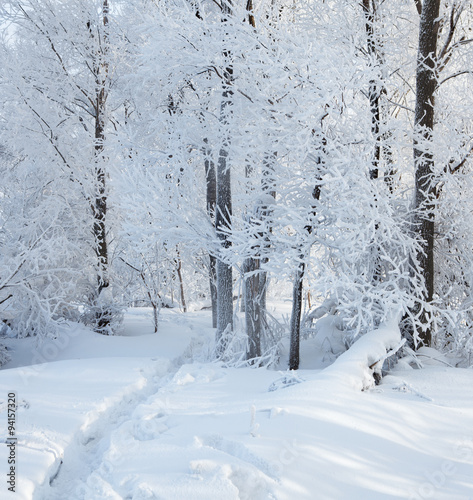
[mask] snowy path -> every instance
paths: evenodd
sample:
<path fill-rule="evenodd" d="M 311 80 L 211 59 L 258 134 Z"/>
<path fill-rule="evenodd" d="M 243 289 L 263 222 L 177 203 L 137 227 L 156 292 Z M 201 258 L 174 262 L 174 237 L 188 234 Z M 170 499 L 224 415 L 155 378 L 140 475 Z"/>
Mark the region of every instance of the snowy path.
<path fill-rule="evenodd" d="M 241 393 L 242 400 L 231 401 L 236 388 L 231 388 L 227 395 L 217 393 L 217 399 L 207 399 L 201 389 L 205 391 L 215 385 L 222 390 L 228 381 L 224 370 L 215 365 L 183 365 L 172 377 L 162 376 L 156 383 L 157 391 L 144 398 L 126 405 L 123 411 L 110 411 L 111 418 L 103 417 L 99 419 L 100 426 L 93 425 L 85 430 L 83 439 L 66 450 L 63 466 L 51 486 L 45 484 L 34 500 L 91 499 L 131 499 L 136 500 L 157 498 L 192 499 L 264 499 L 274 498 L 270 492 L 277 483 L 279 463 L 261 458 L 245 444 L 243 437 L 247 437 L 250 445 L 255 438 L 251 433 L 251 409 Z M 258 376 L 260 385 L 263 374 L 265 390 L 276 373 L 261 371 Z M 240 371 L 230 370 L 238 380 Z M 221 412 L 214 408 L 221 407 Z"/>
<path fill-rule="evenodd" d="M 71 454 L 78 461 L 55 482 L 51 491 L 40 499 L 129 500 L 271 500 L 333 500 L 337 499 L 356 500 L 408 499 L 469 500 L 473 497 L 473 404 L 473 371 L 434 367 L 421 371 L 400 372 L 386 378 L 384 384 L 373 391 L 360 393 L 331 384 L 322 374 L 302 370 L 300 376 L 306 381 L 271 393 L 267 390 L 280 374 L 265 370 L 222 368 L 216 364 L 183 365 L 158 391 L 134 406 L 133 412 L 114 421 L 98 442 L 86 447 L 81 455 L 72 450 Z"/>
<path fill-rule="evenodd" d="M 6 481 L 0 484 L 0 499 L 28 500 L 44 498 L 70 498 L 61 489 L 71 476 L 87 477 L 95 462 L 100 463 L 97 453 L 106 443 L 112 428 L 132 413 L 134 408 L 157 390 L 159 384 L 183 362 L 179 358 L 202 332 L 195 332 L 186 320 L 180 320 L 179 335 L 169 335 L 169 329 L 174 333 L 176 322 L 163 321 L 164 336 L 148 335 L 150 328 L 148 315 L 137 313 L 128 317 L 127 331 L 120 337 L 105 337 L 95 334 L 80 326 L 65 330 L 59 339 L 46 342 L 36 350 L 33 338 L 14 345 L 16 350 L 9 368 L 0 370 L 0 414 L 2 439 L 5 443 L 6 417 L 5 398 L 10 391 L 16 392 L 19 405 L 16 422 L 18 475 L 16 493 L 8 493 Z M 0 449 L 0 467 L 7 465 L 7 448 L 3 445 Z M 145 334 L 136 337 L 126 336 L 138 333 Z M 148 357 L 154 353 L 162 356 Z"/>
<path fill-rule="evenodd" d="M 163 321 L 161 335 L 114 338 L 105 338 L 84 332 L 61 351 L 64 359 L 31 368 L 20 366 L 0 371 L 0 389 L 3 394 L 16 389 L 20 403 L 18 414 L 18 492 L 9 496 L 0 490 L 1 500 L 228 500 L 393 500 L 398 499 L 473 500 L 473 371 L 440 366 L 393 372 L 374 390 L 362 392 L 336 370 L 299 370 L 300 382 L 287 388 L 277 382 L 285 374 L 263 369 L 232 369 L 213 363 L 189 363 L 196 346 L 190 339 L 210 335 L 197 316 L 182 317 L 168 312 L 168 322 Z M 66 359 L 77 352 L 84 359 Z M 6 456 L 0 455 L 0 467 L 6 463 Z"/>
<path fill-rule="evenodd" d="M 33 367 L 38 372 L 31 372 L 32 368 L 5 370 L 1 375 L 3 395 L 11 391 L 16 391 L 20 406 L 18 410 L 16 423 L 18 440 L 17 448 L 19 481 L 17 492 L 11 494 L 12 499 L 30 499 L 40 484 L 48 484 L 51 479 L 56 476 L 64 459 L 65 450 L 78 443 L 85 443 L 122 409 L 126 408 L 149 391 L 149 381 L 151 374 L 157 370 L 159 365 L 158 361 L 144 360 L 140 358 L 125 358 L 120 360 L 120 370 L 117 370 L 117 360 L 101 358 L 86 361 L 78 360 L 62 361 Z M 6 464 L 6 447 L 1 447 L 0 463 Z"/>
<path fill-rule="evenodd" d="M 57 500 L 86 498 L 92 490 L 96 498 L 109 498 L 109 492 L 103 489 L 101 477 L 97 469 L 110 470 L 123 460 L 127 448 L 120 454 L 114 455 L 111 449 L 111 437 L 115 430 L 128 420 L 135 409 L 152 394 L 157 392 L 160 384 L 176 371 L 175 365 L 168 359 L 153 360 L 152 368 L 146 373 L 142 373 L 144 378 L 140 387 L 133 390 L 124 392 L 123 396 L 105 407 L 88 415 L 86 420 L 66 450 L 57 473 L 45 484 L 35 492 L 34 500 Z"/>

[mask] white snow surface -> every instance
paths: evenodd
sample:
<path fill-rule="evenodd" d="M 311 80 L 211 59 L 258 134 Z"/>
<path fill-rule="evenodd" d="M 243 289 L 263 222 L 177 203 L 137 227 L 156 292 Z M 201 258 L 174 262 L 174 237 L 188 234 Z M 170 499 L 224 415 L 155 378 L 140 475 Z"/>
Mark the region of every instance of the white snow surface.
<path fill-rule="evenodd" d="M 129 311 L 121 336 L 103 337 L 77 325 L 65 329 L 59 339 L 42 344 L 36 355 L 32 339 L 4 341 L 12 348 L 12 361 L 0 371 L 0 413 L 2 441 L 0 448 L 1 500 L 119 500 L 231 500 L 358 499 L 362 500 L 407 499 L 471 500 L 473 496 L 473 370 L 452 368 L 431 353 L 423 369 L 411 369 L 406 362 L 384 377 L 381 385 L 373 387 L 366 366 L 378 360 L 366 355 L 384 356 L 386 346 L 394 349 L 399 342 L 399 332 L 390 324 L 363 337 L 326 369 L 317 369 L 303 356 L 298 374 L 261 368 L 228 368 L 219 363 L 202 361 L 212 335 L 209 312 L 182 313 L 167 310 L 162 313 L 159 333 L 153 334 L 149 309 Z M 17 394 L 16 436 L 17 480 L 15 494 L 7 491 L 6 402 L 9 391 Z"/>

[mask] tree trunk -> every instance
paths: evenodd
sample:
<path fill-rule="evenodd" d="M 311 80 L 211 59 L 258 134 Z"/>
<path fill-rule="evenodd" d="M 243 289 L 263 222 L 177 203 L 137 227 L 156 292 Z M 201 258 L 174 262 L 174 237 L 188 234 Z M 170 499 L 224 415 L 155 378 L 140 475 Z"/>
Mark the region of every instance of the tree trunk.
<path fill-rule="evenodd" d="M 177 274 L 179 283 L 180 299 L 181 304 L 183 312 L 185 313 L 187 312 L 187 308 L 184 291 L 184 286 L 182 272 L 182 262 L 178 249 L 176 249 L 177 254 L 176 269 Z"/>
<path fill-rule="evenodd" d="M 269 155 L 265 158 L 264 165 L 262 183 L 262 191 L 265 195 L 269 195 L 274 201 L 276 198 L 276 183 L 274 171 L 277 153 L 276 151 Z M 270 236 L 273 224 L 270 218 L 273 211 L 273 207 L 264 203 L 261 209 L 261 219 L 266 221 L 266 233 L 259 236 L 263 240 L 262 247 L 262 251 L 263 255 L 261 259 L 261 265 L 267 264 L 269 258 L 265 255 L 269 251 L 270 245 Z M 263 330 L 267 323 L 266 315 L 267 305 L 267 292 L 269 280 L 267 271 L 261 271 L 259 281 L 259 296 L 261 316 L 261 323 Z"/>
<path fill-rule="evenodd" d="M 261 324 L 261 320 L 260 287 L 259 263 L 257 259 L 251 258 L 246 259 L 244 267 L 245 275 L 248 275 L 245 281 L 245 315 L 246 329 L 248 337 L 247 359 L 250 360 L 261 356 L 261 335 L 262 331 Z"/>
<path fill-rule="evenodd" d="M 264 200 L 256 209 L 255 217 L 262 223 L 260 227 L 264 229 L 257 234 L 258 244 L 252 249 L 255 254 L 247 259 L 244 266 L 245 277 L 244 284 L 245 319 L 248 338 L 247 360 L 262 356 L 262 340 L 266 323 L 266 312 L 267 272 L 261 269 L 261 264 L 267 263 L 268 259 L 265 254 L 270 245 L 270 235 L 272 228 L 269 218 L 273 208 Z M 273 172 L 274 168 L 273 161 L 277 153 L 266 156 L 264 161 L 261 188 L 262 193 L 274 199 L 276 195 L 275 190 L 275 184 Z"/>
<path fill-rule="evenodd" d="M 384 118 L 383 113 L 381 97 L 386 91 L 380 72 L 383 61 L 379 40 L 375 30 L 377 0 L 362 0 L 362 6 L 365 18 L 365 28 L 367 40 L 367 51 L 371 68 L 379 73 L 378 77 L 371 79 L 369 83 L 369 90 L 368 95 L 370 103 L 371 121 L 371 131 L 374 142 L 371 164 L 369 175 L 371 180 L 376 180 L 380 177 L 381 152 L 389 149 L 381 145 L 386 136 L 381 137 L 380 130 L 381 122 Z M 375 285 L 381 281 L 382 277 L 382 271 L 379 258 L 380 252 L 379 246 L 374 246 L 372 253 L 372 283 Z M 375 194 L 373 203 L 376 208 L 378 202 Z M 376 223 L 375 230 L 377 234 L 379 225 Z M 390 183 L 385 176 L 385 182 Z"/>
<path fill-rule="evenodd" d="M 230 63 L 231 53 L 225 48 L 223 54 L 228 63 L 223 76 L 223 88 L 220 115 L 220 121 L 223 139 L 218 158 L 216 177 L 217 186 L 216 207 L 216 231 L 223 250 L 228 249 L 231 245 L 228 232 L 230 230 L 232 211 L 231 182 L 230 168 L 228 157 L 230 143 L 229 116 L 231 111 L 233 92 L 232 88 L 233 68 Z M 222 337 L 233 329 L 233 285 L 232 266 L 228 264 L 219 258 L 216 265 L 217 275 L 217 330 L 216 334 L 217 356 L 222 355 L 225 350 L 227 339 Z M 223 15 L 222 22 L 226 22 L 231 13 L 230 5 L 223 1 Z"/>
<path fill-rule="evenodd" d="M 261 348 L 264 325 L 266 324 L 266 302 L 267 280 L 267 272 L 261 270 L 261 263 L 267 262 L 267 258 L 262 256 L 262 249 L 269 247 L 269 238 L 267 233 L 258 233 L 258 239 L 260 242 L 259 247 L 255 249 L 256 254 L 246 260 L 244 266 L 245 278 L 243 283 L 244 293 L 244 298 L 243 302 L 245 315 L 246 330 L 248 337 L 247 359 L 250 360 L 261 356 L 262 352 Z M 262 192 L 266 195 L 273 187 L 273 183 L 267 181 L 272 165 L 270 158 L 266 156 L 263 167 Z M 248 13 L 248 23 L 255 29 L 256 27 L 254 12 L 253 0 L 247 0 L 246 9 Z M 269 216 L 269 211 L 267 206 L 257 206 L 257 216 L 261 221 Z M 270 193 L 275 197 L 273 189 Z M 247 169 L 247 177 L 249 173 Z"/>
<path fill-rule="evenodd" d="M 217 234 L 223 250 L 229 248 L 231 245 L 226 231 L 230 229 L 230 220 L 232 212 L 231 197 L 231 186 L 230 169 L 227 160 L 229 143 L 227 137 L 221 149 L 217 167 L 217 199 L 216 222 Z M 216 341 L 219 348 L 218 354 L 222 354 L 226 346 L 226 342 L 222 337 L 225 331 L 233 330 L 233 287 L 232 266 L 226 263 L 221 258 L 217 260 L 216 270 L 217 272 L 217 324 Z M 228 90 L 223 93 L 223 98 L 222 109 L 229 96 Z"/>
<path fill-rule="evenodd" d="M 158 323 L 159 311 L 157 302 L 151 301 L 151 303 L 153 310 L 153 319 L 154 329 L 154 333 L 157 333 L 158 331 Z"/>
<path fill-rule="evenodd" d="M 300 256 L 300 262 L 296 274 L 293 287 L 293 299 L 290 326 L 290 346 L 289 367 L 292 371 L 298 369 L 300 356 L 300 323 L 302 307 L 303 285 L 303 281 L 306 267 L 304 261 L 306 257 L 302 252 Z M 313 199 L 317 201 L 320 199 L 321 187 L 317 184 L 314 188 L 312 195 Z M 326 138 L 323 136 L 322 141 L 321 153 L 326 154 Z M 313 229 L 312 224 L 305 227 L 308 234 L 312 233 Z M 317 162 L 320 166 L 323 162 L 322 155 L 320 155 Z M 316 206 L 312 206 L 312 214 L 314 218 L 316 214 Z M 322 174 L 319 169 L 319 180 Z"/>
<path fill-rule="evenodd" d="M 105 135 L 106 103 L 107 98 L 106 87 L 109 69 L 106 57 L 108 40 L 107 31 L 109 22 L 108 17 L 109 9 L 108 0 L 103 0 L 103 18 L 104 34 L 101 44 L 102 57 L 95 61 L 94 70 L 97 84 L 95 100 L 95 168 L 96 193 L 92 208 L 94 220 L 93 230 L 95 241 L 95 249 L 98 261 L 97 280 L 95 323 L 97 332 L 104 333 L 110 324 L 112 314 L 109 308 L 100 303 L 100 296 L 103 290 L 109 286 L 108 269 L 109 265 L 106 224 L 107 204 L 106 179 L 106 173 L 104 169 L 105 158 L 103 154 Z"/>
<path fill-rule="evenodd" d="M 305 270 L 305 264 L 302 259 L 298 267 L 293 287 L 293 298 L 290 325 L 290 345 L 289 368 L 291 370 L 296 370 L 299 368 L 300 356 L 300 323 L 302 307 L 303 281 Z M 303 260 L 305 255 L 300 255 Z"/>
<path fill-rule="evenodd" d="M 430 147 L 434 123 L 434 95 L 437 85 L 437 79 L 435 74 L 439 19 L 440 0 L 424 0 L 420 19 L 419 42 L 417 61 L 414 152 L 415 178 L 415 230 L 418 234 L 421 245 L 421 249 L 417 255 L 419 270 L 425 281 L 425 288 L 422 299 L 424 303 L 432 302 L 434 291 L 434 210 L 433 199 L 435 194 L 434 173 L 434 160 Z M 417 336 L 424 346 L 431 346 L 432 335 L 429 315 L 422 304 L 419 312 L 422 325 L 417 328 Z"/>
<path fill-rule="evenodd" d="M 215 165 L 211 158 L 211 151 L 208 145 L 208 139 L 204 138 L 205 149 L 204 150 L 205 157 L 204 162 L 206 178 L 206 198 L 207 212 L 210 219 L 215 225 L 216 193 L 216 176 Z M 217 296 L 216 273 L 216 259 L 214 255 L 209 254 L 209 283 L 211 300 L 212 314 L 212 327 L 217 328 Z"/>
<path fill-rule="evenodd" d="M 210 290 L 211 298 L 212 320 L 212 327 L 217 329 L 217 269 L 216 271 L 217 259 L 213 255 L 209 255 L 209 274 Z"/>
<path fill-rule="evenodd" d="M 371 79 L 369 86 L 369 96 L 371 115 L 371 130 L 375 142 L 373 154 L 372 165 L 370 172 L 370 179 L 376 179 L 379 177 L 379 167 L 381 150 L 380 143 L 380 118 L 381 114 L 380 107 L 380 84 L 376 79 Z M 367 48 L 371 67 L 377 67 L 379 55 L 374 32 L 375 8 L 375 0 L 363 0 L 362 5 L 365 17 L 365 27 L 367 38 Z"/>

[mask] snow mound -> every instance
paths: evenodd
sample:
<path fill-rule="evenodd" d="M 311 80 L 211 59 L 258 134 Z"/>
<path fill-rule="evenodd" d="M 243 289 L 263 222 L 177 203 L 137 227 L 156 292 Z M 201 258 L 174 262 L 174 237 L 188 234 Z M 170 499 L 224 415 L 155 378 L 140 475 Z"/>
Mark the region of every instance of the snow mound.
<path fill-rule="evenodd" d="M 365 390 L 374 386 L 375 382 L 374 373 L 380 373 L 384 361 L 387 357 L 387 353 L 391 350 L 397 350 L 402 344 L 401 334 L 398 325 L 397 318 L 393 318 L 388 322 L 377 329 L 363 335 L 345 352 L 339 356 L 335 362 L 324 370 L 322 376 L 337 380 L 340 384 L 349 386 L 356 391 Z"/>

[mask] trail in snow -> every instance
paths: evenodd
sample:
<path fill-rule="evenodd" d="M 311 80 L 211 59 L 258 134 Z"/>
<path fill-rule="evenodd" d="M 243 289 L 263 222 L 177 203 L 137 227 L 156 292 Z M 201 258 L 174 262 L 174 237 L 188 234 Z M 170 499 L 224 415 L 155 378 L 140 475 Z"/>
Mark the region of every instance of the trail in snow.
<path fill-rule="evenodd" d="M 73 467 L 53 489 L 58 493 L 43 498 L 89 500 L 295 500 L 387 500 L 404 499 L 468 500 L 473 493 L 473 440 L 468 436 L 473 425 L 473 388 L 464 389 L 473 379 L 472 371 L 436 367 L 423 371 L 415 370 L 392 373 L 375 391 L 359 392 L 312 371 L 302 370 L 300 383 L 273 391 L 268 391 L 280 374 L 262 369 L 234 369 L 215 364 L 192 363 L 181 366 L 173 375 L 161 380 L 159 390 L 127 410 L 127 414 L 113 422 L 109 430 L 80 457 L 81 464 L 92 459 L 91 466 L 81 471 L 80 482 L 74 481 L 78 469 Z"/>
<path fill-rule="evenodd" d="M 158 390 L 160 386 L 168 380 L 177 369 L 176 365 L 167 359 L 156 359 L 152 370 L 148 369 L 148 373 L 144 374 L 146 381 L 141 389 L 123 395 L 121 399 L 102 409 L 92 411 L 65 451 L 57 471 L 50 478 L 49 482 L 45 483 L 35 492 L 34 500 L 48 500 L 81 499 L 88 498 L 94 489 L 97 494 L 93 498 L 108 498 L 108 495 L 99 495 L 96 488 L 89 488 L 88 483 L 92 484 L 90 477 L 97 478 L 94 473 L 99 467 L 111 469 L 123 459 L 123 455 L 115 456 L 109 453 L 112 432 L 129 419 L 135 408 Z M 108 460 L 104 459 L 104 454 L 108 452 Z"/>
<path fill-rule="evenodd" d="M 207 318 L 197 318 L 191 313 L 185 318 L 172 310 L 163 314 L 160 335 L 153 334 L 148 310 L 135 310 L 126 315 L 123 336 L 105 337 L 94 333 L 79 324 L 65 328 L 57 340 L 48 339 L 37 347 L 35 339 L 29 338 L 18 341 L 8 340 L 13 359 L 0 373 L 0 439 L 4 438 L 6 413 L 3 409 L 3 396 L 14 389 L 18 396 L 17 452 L 20 457 L 17 472 L 18 486 L 15 493 L 10 493 L 5 482 L 0 483 L 0 498 L 16 500 L 48 499 L 52 489 L 59 490 L 56 485 L 69 482 L 64 477 L 87 476 L 89 468 L 101 461 L 93 455 L 105 447 L 110 428 L 125 419 L 139 403 L 155 392 L 160 384 L 193 355 L 193 351 L 209 336 L 210 328 L 206 328 Z M 0 464 L 7 464 L 7 446 L 0 446 Z M 57 498 L 69 498 L 60 493 Z"/>
<path fill-rule="evenodd" d="M 178 351 L 178 356 L 172 360 L 167 358 L 151 359 L 152 366 L 146 359 L 147 368 L 143 367 L 140 371 L 144 379 L 139 389 L 125 392 L 121 398 L 114 401 L 110 405 L 106 403 L 100 408 L 89 413 L 83 424 L 66 449 L 63 456 L 57 463 L 56 471 L 52 468 L 51 478 L 35 491 L 34 500 L 94 499 L 121 498 L 106 480 L 107 475 L 125 462 L 127 457 L 136 446 L 137 440 L 146 440 L 149 436 L 166 428 L 163 417 L 164 413 L 139 419 L 134 416 L 136 411 L 149 399 L 160 400 L 159 390 L 170 382 L 183 363 L 187 361 L 199 342 L 193 337 L 184 350 Z M 114 441 L 131 424 L 132 430 L 128 438 L 120 439 L 120 450 L 115 446 Z M 129 318 L 124 335 L 129 336 L 136 336 L 136 330 Z M 189 327 L 189 322 L 185 319 L 179 316 L 181 328 Z M 164 398 L 160 406 L 166 407 Z M 193 324 L 189 328 L 193 331 Z"/>
<path fill-rule="evenodd" d="M 415 371 L 407 365 L 384 378 L 382 385 L 363 393 L 346 373 L 358 365 L 359 380 L 367 361 L 355 365 L 356 349 L 328 370 L 300 369 L 296 376 L 264 369 L 226 367 L 221 364 L 195 361 L 199 345 L 212 336 L 209 315 L 164 313 L 160 334 L 106 339 L 84 331 L 62 352 L 66 358 L 34 369 L 35 376 L 24 378 L 26 367 L 0 371 L 0 391 L 17 388 L 21 405 L 18 411 L 18 427 L 21 489 L 10 498 L 14 500 L 343 500 L 394 500 L 403 499 L 468 500 L 473 497 L 473 371 L 450 368 L 442 364 Z M 140 324 L 139 312 L 134 312 L 132 334 Z M 66 359 L 77 353 L 85 359 Z M 15 358 L 18 367 L 27 365 Z"/>
<path fill-rule="evenodd" d="M 194 384 L 201 389 L 207 389 L 214 384 L 221 387 L 226 383 L 224 370 L 219 365 L 194 364 L 182 366 L 172 377 L 168 376 L 161 380 L 159 390 L 133 407 L 129 406 L 127 416 L 116 421 L 93 447 L 84 449 L 80 462 L 92 461 L 89 467 L 83 468 L 78 479 L 76 463 L 61 473 L 52 490 L 53 494 L 48 493 L 42 498 L 56 500 L 67 498 L 81 500 L 118 499 L 190 499 L 194 500 L 227 499 L 269 500 L 274 498 L 272 491 L 277 482 L 279 472 L 276 464 L 259 456 L 242 439 L 242 434 L 250 440 L 250 409 L 246 401 L 229 401 L 231 393 L 224 397 L 219 393 L 216 400 L 190 397 L 189 389 Z M 208 419 L 215 411 L 215 405 L 222 406 L 221 414 L 216 413 Z M 71 455 L 77 456 L 77 450 L 71 449 Z M 272 372 L 265 385 L 275 376 Z M 237 436 L 231 436 L 237 427 Z"/>

